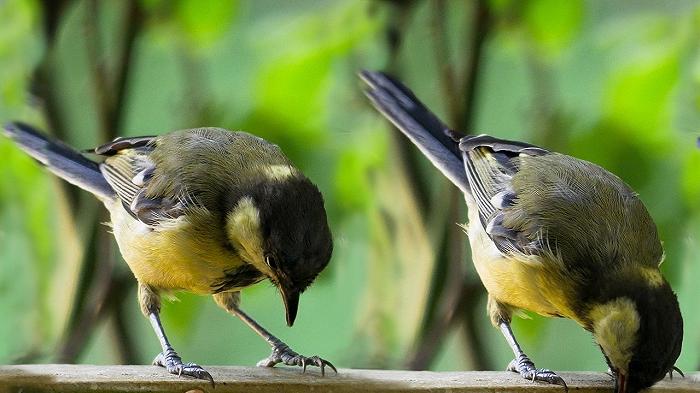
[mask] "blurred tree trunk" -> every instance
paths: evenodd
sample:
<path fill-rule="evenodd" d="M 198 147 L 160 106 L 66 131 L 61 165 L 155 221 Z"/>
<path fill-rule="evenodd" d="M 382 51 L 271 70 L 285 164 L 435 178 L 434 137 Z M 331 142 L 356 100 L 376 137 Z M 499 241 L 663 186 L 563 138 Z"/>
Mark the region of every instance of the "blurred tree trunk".
<path fill-rule="evenodd" d="M 42 1 L 45 44 L 45 56 L 35 71 L 33 81 L 33 93 L 39 98 L 49 130 L 59 139 L 70 140 L 70 132 L 77 127 L 68 122 L 66 103 L 55 83 L 62 67 L 54 50 L 67 10 L 71 7 L 84 7 L 84 25 L 86 33 L 84 37 L 91 72 L 94 100 L 83 103 L 88 109 L 93 102 L 98 115 L 99 127 L 94 131 L 98 134 L 97 140 L 109 141 L 118 135 L 123 120 L 128 79 L 133 61 L 135 42 L 143 22 L 139 4 L 136 0 L 125 1 L 121 6 L 123 24 L 121 29 L 122 39 L 113 73 L 108 74 L 109 67 L 103 63 L 105 50 L 100 40 L 103 29 L 100 25 L 100 8 L 105 4 L 94 0 L 70 4 L 63 1 Z M 88 241 L 83 242 L 83 252 L 72 255 L 81 259 L 79 276 L 76 287 L 72 290 L 73 296 L 67 321 L 55 354 L 55 360 L 64 363 L 72 363 L 78 361 L 97 325 L 108 316 L 113 316 L 112 321 L 123 321 L 120 305 L 123 293 L 134 286 L 133 279 L 126 280 L 116 274 L 117 259 L 112 238 L 102 223 L 110 220 L 96 200 L 64 182 L 60 182 L 60 190 L 68 197 L 59 199 L 68 202 L 71 217 L 83 217 L 88 214 L 87 220 L 71 220 L 63 225 L 79 226 L 77 231 L 61 231 L 65 235 L 73 233 Z M 121 351 L 121 361 L 125 363 L 135 363 L 135 352 L 122 323 L 116 323 Z M 69 245 L 77 241 L 65 239 L 60 242 Z"/>
<path fill-rule="evenodd" d="M 413 343 L 407 354 L 404 367 L 418 370 L 430 368 L 440 350 L 445 339 L 464 321 L 466 357 L 472 361 L 475 368 L 482 369 L 487 368 L 488 360 L 472 322 L 478 300 L 484 292 L 478 277 L 467 277 L 468 265 L 466 236 L 452 223 L 464 216 L 465 209 L 461 193 L 444 179 L 438 181 L 441 192 L 431 199 L 433 182 L 422 178 L 420 167 L 425 159 L 404 136 L 394 131 L 391 139 L 398 154 L 397 160 L 409 180 L 410 190 L 422 211 L 420 227 L 431 233 L 432 265 L 428 297 L 421 311 L 422 319 L 413 339 Z M 465 7 L 464 23 L 469 27 L 464 42 L 468 44 L 462 52 L 464 58 L 451 61 L 447 16 L 457 8 L 443 0 L 434 0 L 427 3 L 430 10 L 430 25 L 426 27 L 431 31 L 433 56 L 438 63 L 438 75 L 423 75 L 436 81 L 447 109 L 447 123 L 460 132 L 469 132 L 473 125 L 483 48 L 488 36 L 490 25 L 489 9 L 486 1 L 474 1 L 470 7 Z M 400 77 L 402 66 L 399 55 L 415 9 L 424 2 L 390 2 L 390 13 L 385 31 L 389 56 L 388 71 Z M 417 262 L 419 253 L 415 253 L 413 263 Z"/>

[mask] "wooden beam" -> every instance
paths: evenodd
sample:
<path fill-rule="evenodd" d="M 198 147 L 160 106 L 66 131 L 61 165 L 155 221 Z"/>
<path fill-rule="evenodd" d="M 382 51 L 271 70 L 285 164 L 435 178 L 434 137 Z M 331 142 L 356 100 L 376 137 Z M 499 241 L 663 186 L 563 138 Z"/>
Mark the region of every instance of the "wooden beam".
<path fill-rule="evenodd" d="M 143 392 L 216 393 L 239 392 L 262 393 L 283 392 L 325 392 L 334 393 L 357 392 L 367 393 L 412 391 L 461 393 L 506 392 L 565 392 L 562 387 L 527 381 L 510 372 L 431 372 L 341 369 L 337 375 L 331 371 L 322 377 L 317 369 L 309 369 L 303 375 L 299 369 L 283 367 L 272 368 L 215 366 L 207 367 L 217 383 L 214 389 L 206 382 L 167 374 L 162 368 L 151 366 L 44 365 L 12 365 L 0 367 L 0 393 L 25 391 L 38 392 Z M 613 385 L 609 376 L 603 373 L 581 372 L 565 372 L 560 374 L 567 382 L 570 391 L 580 393 L 611 393 Z M 700 392 L 700 372 L 686 374 L 685 379 L 677 375 L 673 380 L 663 380 L 647 392 L 666 392 L 671 393 Z"/>

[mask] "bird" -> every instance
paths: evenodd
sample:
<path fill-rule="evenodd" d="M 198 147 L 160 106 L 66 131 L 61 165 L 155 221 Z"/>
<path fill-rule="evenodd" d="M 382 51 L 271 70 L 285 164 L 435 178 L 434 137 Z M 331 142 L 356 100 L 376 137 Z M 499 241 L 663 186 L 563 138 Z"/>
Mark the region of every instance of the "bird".
<path fill-rule="evenodd" d="M 138 300 L 141 311 L 150 321 L 162 349 L 153 362 L 171 373 L 214 382 L 210 373 L 197 363 L 185 363 L 170 344 L 160 319 L 161 296 L 180 291 L 212 296 L 216 304 L 245 323 L 271 346 L 271 354 L 257 365 L 271 367 L 279 363 L 306 368 L 310 365 L 318 366 L 324 375 L 326 366 L 337 372 L 332 363 L 318 356 L 302 356 L 261 326 L 240 307 L 240 290 L 269 279 L 280 292 L 285 308 L 287 325 L 291 327 L 296 319 L 300 295 L 329 263 L 334 248 L 322 195 L 317 187 L 289 160 L 278 146 L 249 133 L 210 127 L 179 130 L 156 136 L 122 137 L 89 151 L 98 158 L 94 159 L 22 122 L 11 122 L 4 126 L 5 134 L 23 150 L 54 174 L 96 196 L 110 212 L 111 227 L 121 254 L 138 282 Z"/>
<path fill-rule="evenodd" d="M 365 93 L 376 108 L 416 145 L 435 167 L 463 193 L 468 210 L 468 222 L 465 226 L 476 270 L 488 293 L 487 311 L 493 325 L 502 332 L 515 357 L 506 368 L 530 380 L 566 386 L 565 380 L 549 369 L 538 369 L 521 348 L 511 328 L 512 315 L 527 310 L 548 317 L 570 318 L 591 333 L 602 352 L 614 380 L 616 393 L 634 393 L 652 385 L 677 369 L 674 365 L 682 349 L 683 321 L 676 295 L 659 270 L 664 254 L 655 223 L 637 194 L 617 176 L 595 164 L 523 142 L 506 140 L 487 135 L 467 136 L 450 129 L 418 99 L 412 91 L 393 77 L 384 73 L 364 70 L 359 75 L 366 85 Z"/>

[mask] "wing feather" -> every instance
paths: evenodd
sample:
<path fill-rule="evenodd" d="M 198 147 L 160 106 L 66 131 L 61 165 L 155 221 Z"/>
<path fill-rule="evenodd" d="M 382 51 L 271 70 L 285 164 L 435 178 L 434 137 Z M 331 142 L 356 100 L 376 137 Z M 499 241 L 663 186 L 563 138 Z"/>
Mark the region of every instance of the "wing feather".
<path fill-rule="evenodd" d="M 100 168 L 103 174 L 112 188 L 114 189 L 121 200 L 127 205 L 131 204 L 140 190 L 140 187 L 132 182 L 134 176 L 131 159 L 125 156 L 124 157 L 118 156 L 115 159 L 109 160 L 102 164 Z"/>
<path fill-rule="evenodd" d="M 472 194 L 476 202 L 480 220 L 485 231 L 500 251 L 504 253 L 520 252 L 530 254 L 537 252 L 527 234 L 521 233 L 504 225 L 504 218 L 507 213 L 507 209 L 512 206 L 517 197 L 513 189 L 512 180 L 518 171 L 518 158 L 521 154 L 532 155 L 538 155 L 549 154 L 547 150 L 526 143 L 503 140 L 485 135 L 463 137 L 460 142 L 467 177 Z"/>
<path fill-rule="evenodd" d="M 100 166 L 101 171 L 108 182 L 116 192 L 122 202 L 124 209 L 136 219 L 152 227 L 157 227 L 166 221 L 170 221 L 184 214 L 186 207 L 186 201 L 179 197 L 179 194 L 170 196 L 154 196 L 149 194 L 149 183 L 154 174 L 156 167 L 155 163 L 151 160 L 150 155 L 156 145 L 157 141 L 154 137 L 138 137 L 134 138 L 119 138 L 112 142 L 95 149 L 95 153 L 109 156 Z"/>
<path fill-rule="evenodd" d="M 149 144 L 153 144 L 157 137 L 153 136 L 142 136 L 140 137 L 120 137 L 113 140 L 113 141 L 97 147 L 93 151 L 95 154 L 107 156 L 111 156 L 117 154 L 126 150 L 143 147 L 147 147 Z"/>

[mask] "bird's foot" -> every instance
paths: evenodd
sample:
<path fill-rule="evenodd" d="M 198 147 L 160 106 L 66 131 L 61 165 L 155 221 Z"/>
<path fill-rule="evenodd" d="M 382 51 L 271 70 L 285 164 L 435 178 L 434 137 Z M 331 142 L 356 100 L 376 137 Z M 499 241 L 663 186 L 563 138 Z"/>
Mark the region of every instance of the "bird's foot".
<path fill-rule="evenodd" d="M 546 369 L 537 369 L 534 364 L 526 355 L 522 354 L 510 362 L 507 368 L 507 371 L 511 371 L 519 373 L 523 378 L 535 381 L 539 381 L 562 386 L 568 391 L 568 388 L 564 380 L 553 371 Z"/>
<path fill-rule="evenodd" d="M 210 373 L 200 366 L 194 363 L 183 363 L 179 355 L 173 350 L 159 353 L 153 361 L 153 365 L 164 367 L 170 373 L 180 376 L 184 375 L 203 380 L 208 380 L 214 387 L 214 381 Z"/>
<path fill-rule="evenodd" d="M 337 369 L 328 361 L 318 356 L 307 357 L 299 354 L 294 351 L 285 344 L 280 342 L 273 345 L 273 348 L 270 356 L 258 362 L 256 366 L 263 367 L 272 367 L 279 363 L 292 366 L 299 366 L 303 368 L 303 372 L 305 372 L 307 367 L 311 365 L 319 367 L 322 375 L 325 375 L 325 367 L 328 367 L 337 373 Z"/>

